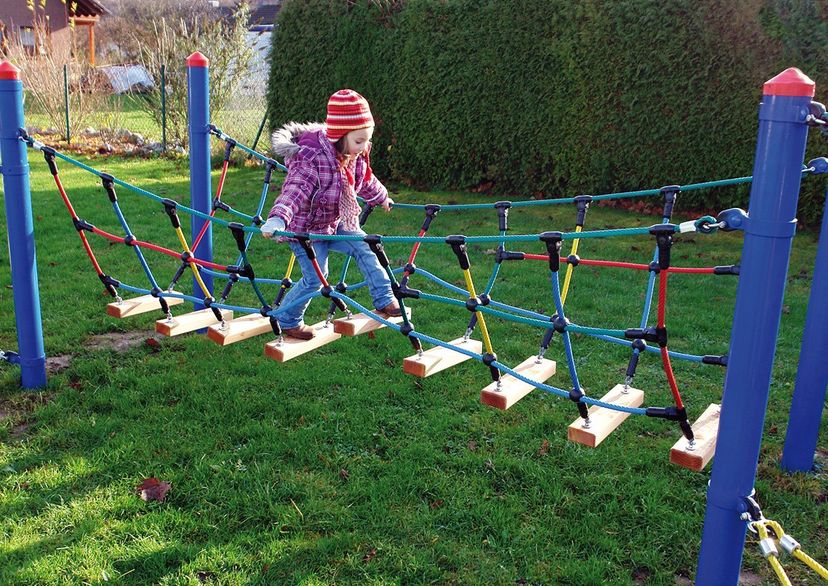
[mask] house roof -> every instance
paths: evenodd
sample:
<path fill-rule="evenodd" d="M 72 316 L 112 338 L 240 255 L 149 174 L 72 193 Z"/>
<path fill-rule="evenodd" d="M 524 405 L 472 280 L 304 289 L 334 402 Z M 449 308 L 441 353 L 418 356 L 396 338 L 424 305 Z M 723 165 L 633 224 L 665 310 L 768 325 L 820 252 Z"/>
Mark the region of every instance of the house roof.
<path fill-rule="evenodd" d="M 74 14 L 83 17 L 90 17 L 99 16 L 105 14 L 109 14 L 109 11 L 96 0 L 77 0 L 77 5 Z"/>
<path fill-rule="evenodd" d="M 263 5 L 255 9 L 250 15 L 248 23 L 249 26 L 262 25 L 270 25 L 274 24 L 277 15 L 281 7 L 281 4 L 266 4 L 268 5 Z"/>

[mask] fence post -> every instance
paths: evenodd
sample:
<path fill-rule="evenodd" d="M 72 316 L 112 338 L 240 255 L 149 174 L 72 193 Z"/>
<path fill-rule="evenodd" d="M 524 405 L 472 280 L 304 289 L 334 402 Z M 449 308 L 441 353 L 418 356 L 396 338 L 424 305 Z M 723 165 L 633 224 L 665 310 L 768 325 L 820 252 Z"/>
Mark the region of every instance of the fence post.
<path fill-rule="evenodd" d="M 68 76 L 68 64 L 64 64 L 64 90 L 65 112 L 66 136 L 67 144 L 71 144 L 70 117 L 69 85 Z"/>
<path fill-rule="evenodd" d="M 828 327 L 828 304 L 825 299 L 828 294 L 828 190 L 826 190 L 826 207 L 824 211 L 802 343 L 795 386 L 781 463 L 781 468 L 789 472 L 810 472 L 813 468 L 822 412 L 828 386 Z"/>
<path fill-rule="evenodd" d="M 212 203 L 210 144 L 210 134 L 208 128 L 210 121 L 209 76 L 209 60 L 199 52 L 195 52 L 187 58 L 189 146 L 191 208 L 206 214 L 210 214 Z M 210 224 L 193 254 L 203 260 L 212 261 L 212 224 Z M 194 242 L 206 220 L 193 216 L 191 220 L 191 231 Z M 201 274 L 208 291 L 213 292 L 213 277 L 208 274 Z M 199 283 L 193 278 L 194 291 L 200 291 Z"/>
<path fill-rule="evenodd" d="M 162 64 L 160 73 L 161 83 L 161 99 L 162 121 L 162 151 L 166 153 L 167 147 L 167 123 L 166 100 L 166 68 L 165 64 Z"/>
<path fill-rule="evenodd" d="M 262 120 L 260 124 L 256 135 L 252 144 L 251 149 L 255 151 L 259 140 L 263 131 L 266 122 L 268 117 L 268 111 L 266 107 Z M 253 154 L 249 154 L 247 159 L 252 158 Z"/>
<path fill-rule="evenodd" d="M 744 241 L 715 457 L 707 495 L 707 506 L 696 579 L 698 585 L 737 585 L 748 523 L 740 516 L 749 509 L 747 499 L 753 493 L 792 240 L 796 227 L 795 217 L 808 129 L 806 118 L 815 89 L 815 83 L 796 68 L 789 68 L 764 84 L 763 95 L 759 110 L 759 126 L 748 216 L 744 224 Z"/>
<path fill-rule="evenodd" d="M 19 130 L 25 127 L 23 108 L 23 87 L 18 69 L 9 62 L 5 61 L 0 64 L 0 156 L 3 184 L 12 280 L 15 319 L 18 341 L 22 388 L 37 388 L 46 386 L 45 355 L 43 340 L 30 188 L 28 159 L 25 144 L 19 140 Z"/>

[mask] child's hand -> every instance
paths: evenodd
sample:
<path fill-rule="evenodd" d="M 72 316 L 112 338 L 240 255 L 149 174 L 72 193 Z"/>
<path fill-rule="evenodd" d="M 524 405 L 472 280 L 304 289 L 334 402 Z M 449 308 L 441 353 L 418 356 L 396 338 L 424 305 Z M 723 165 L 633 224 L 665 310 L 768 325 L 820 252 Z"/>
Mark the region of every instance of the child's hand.
<path fill-rule="evenodd" d="M 386 199 L 381 205 L 385 212 L 390 212 L 393 205 L 394 205 L 394 201 L 391 197 L 387 197 Z"/>
<path fill-rule="evenodd" d="M 285 231 L 286 227 L 285 223 L 280 217 L 275 216 L 270 218 L 262 225 L 260 229 L 263 236 L 268 239 L 272 238 L 275 231 Z"/>

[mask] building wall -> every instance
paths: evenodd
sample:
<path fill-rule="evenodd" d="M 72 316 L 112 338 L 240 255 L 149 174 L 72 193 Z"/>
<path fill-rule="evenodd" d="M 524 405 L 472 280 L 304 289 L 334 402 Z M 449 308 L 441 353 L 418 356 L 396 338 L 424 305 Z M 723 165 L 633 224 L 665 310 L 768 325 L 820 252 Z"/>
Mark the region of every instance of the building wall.
<path fill-rule="evenodd" d="M 33 13 L 26 7 L 26 0 L 3 0 L 0 4 L 0 20 L 4 21 L 9 32 L 17 33 L 21 26 L 32 26 L 34 19 Z M 36 12 L 38 17 L 41 21 L 48 15 L 49 27 L 53 33 L 68 26 L 68 20 L 66 6 L 58 0 L 48 0 L 45 10 L 40 7 L 39 2 L 36 2 Z"/>

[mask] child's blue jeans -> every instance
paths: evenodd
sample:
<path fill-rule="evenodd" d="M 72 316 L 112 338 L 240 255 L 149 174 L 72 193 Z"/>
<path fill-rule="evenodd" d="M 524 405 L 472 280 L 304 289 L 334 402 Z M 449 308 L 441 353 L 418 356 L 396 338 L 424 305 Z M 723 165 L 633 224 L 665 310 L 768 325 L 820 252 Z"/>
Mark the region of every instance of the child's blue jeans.
<path fill-rule="evenodd" d="M 327 280 L 328 272 L 328 252 L 332 250 L 349 255 L 354 258 L 359 269 L 365 278 L 375 309 L 382 309 L 389 305 L 394 299 L 389 279 L 385 270 L 379 263 L 376 256 L 364 241 L 335 241 L 322 240 L 311 241 L 320 267 Z M 289 289 L 281 304 L 286 310 L 277 314 L 280 325 L 287 330 L 302 325 L 304 314 L 311 299 L 288 308 L 292 301 L 319 290 L 322 286 L 311 261 L 299 243 L 294 241 L 288 242 L 301 268 L 302 278 Z M 340 226 L 337 230 L 337 235 L 365 235 L 364 231 L 350 232 L 343 230 Z"/>

